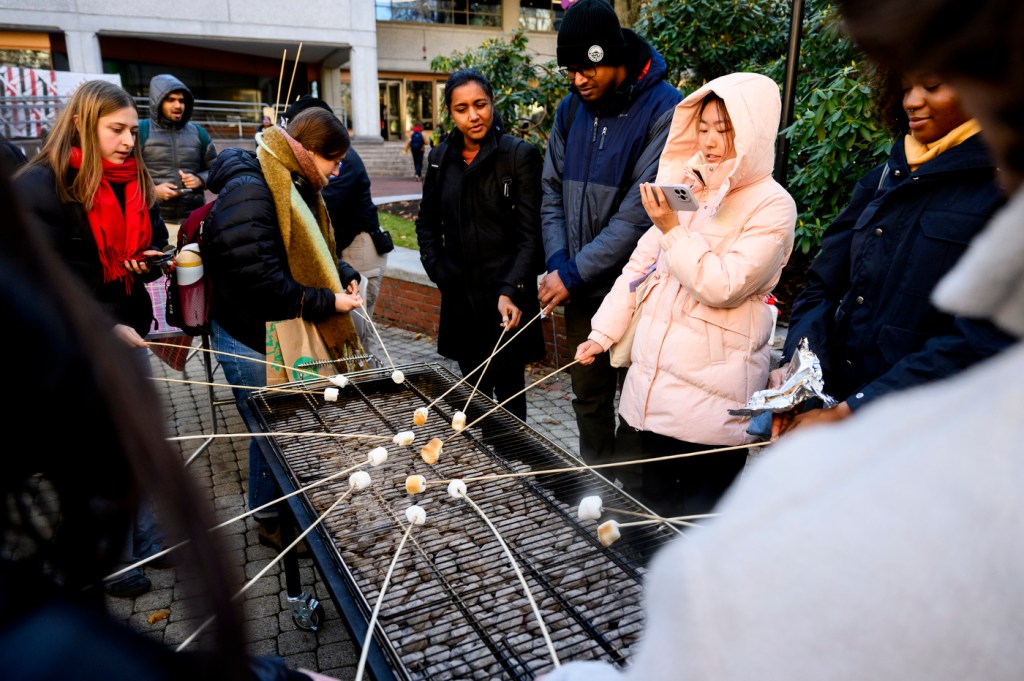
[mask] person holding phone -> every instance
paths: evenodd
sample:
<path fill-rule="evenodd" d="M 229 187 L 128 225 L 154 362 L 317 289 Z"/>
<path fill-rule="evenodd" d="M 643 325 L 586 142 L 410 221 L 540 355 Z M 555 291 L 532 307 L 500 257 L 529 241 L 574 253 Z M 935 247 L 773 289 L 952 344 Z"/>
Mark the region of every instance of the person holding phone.
<path fill-rule="evenodd" d="M 694 211 L 674 211 L 661 187 L 646 183 L 639 186 L 643 204 L 654 224 L 640 240 L 629 261 L 592 320 L 590 337 L 577 348 L 576 358 L 588 364 L 622 337 L 637 307 L 643 303 L 630 354 L 631 361 L 619 404 L 620 424 L 616 434 L 616 456 L 626 461 L 751 442 L 745 419 L 727 413 L 744 405 L 751 394 L 765 386 L 769 370 L 772 315 L 762 299 L 777 283 L 793 247 L 796 207 L 790 195 L 771 177 L 781 106 L 778 86 L 768 77 L 751 73 L 735 73 L 713 80 L 686 98 L 676 108 L 659 167 L 657 183 L 689 183 L 700 206 Z M 643 465 L 641 475 L 619 476 L 629 490 L 665 517 L 709 512 L 745 465 L 746 451 L 741 450 Z"/>

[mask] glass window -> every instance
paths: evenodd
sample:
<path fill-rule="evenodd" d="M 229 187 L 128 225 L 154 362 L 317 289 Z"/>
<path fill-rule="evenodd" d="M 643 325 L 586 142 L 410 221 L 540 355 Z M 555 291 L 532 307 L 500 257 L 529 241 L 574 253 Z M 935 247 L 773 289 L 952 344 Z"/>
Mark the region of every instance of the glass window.
<path fill-rule="evenodd" d="M 411 129 L 412 125 L 421 124 L 425 130 L 432 130 L 434 126 L 433 119 L 433 83 L 428 81 L 406 81 L 406 87 L 407 127 Z"/>
<path fill-rule="evenodd" d="M 501 27 L 501 0 L 478 1 L 474 0 L 376 0 L 376 20 L 381 21 L 394 21 Z"/>
<path fill-rule="evenodd" d="M 520 0 L 520 26 L 529 31 L 558 31 L 564 11 L 560 0 Z"/>

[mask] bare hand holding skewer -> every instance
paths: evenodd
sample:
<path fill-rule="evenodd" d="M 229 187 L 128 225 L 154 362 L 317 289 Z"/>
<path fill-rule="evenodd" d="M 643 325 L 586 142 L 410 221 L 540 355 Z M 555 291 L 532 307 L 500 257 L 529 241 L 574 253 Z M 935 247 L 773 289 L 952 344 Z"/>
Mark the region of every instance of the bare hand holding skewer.
<path fill-rule="evenodd" d="M 576 359 L 582 365 L 589 365 L 593 363 L 597 356 L 606 351 L 596 341 L 590 340 L 586 340 L 578 346 L 574 359 Z"/>
<path fill-rule="evenodd" d="M 538 290 L 538 298 L 544 315 L 549 315 L 555 307 L 568 299 L 570 295 L 569 291 L 565 286 L 557 270 L 548 273 L 542 280 Z"/>
<path fill-rule="evenodd" d="M 503 321 L 501 325 L 507 330 L 515 329 L 520 323 L 522 316 L 522 311 L 514 304 L 509 296 L 505 295 L 500 295 L 498 299 L 498 311 Z"/>

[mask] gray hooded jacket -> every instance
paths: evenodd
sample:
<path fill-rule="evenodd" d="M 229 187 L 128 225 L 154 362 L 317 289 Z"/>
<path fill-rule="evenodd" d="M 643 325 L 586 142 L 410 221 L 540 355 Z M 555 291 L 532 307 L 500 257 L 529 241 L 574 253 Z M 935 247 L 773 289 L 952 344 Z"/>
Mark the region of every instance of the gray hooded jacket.
<path fill-rule="evenodd" d="M 190 122 L 193 113 L 194 97 L 186 85 L 174 76 L 162 73 L 151 80 L 149 94 L 150 118 L 148 135 L 142 150 L 143 158 L 155 184 L 171 182 L 181 187 L 180 170 L 196 175 L 206 184 L 208 172 L 217 153 L 214 143 L 203 144 L 203 138 L 209 138 L 204 129 L 201 137 L 200 126 Z M 205 203 L 203 190 L 199 189 L 160 203 L 160 212 L 164 220 L 180 222 L 193 210 Z M 161 104 L 168 95 L 179 90 L 185 94 L 185 112 L 181 120 L 173 123 L 161 114 Z"/>

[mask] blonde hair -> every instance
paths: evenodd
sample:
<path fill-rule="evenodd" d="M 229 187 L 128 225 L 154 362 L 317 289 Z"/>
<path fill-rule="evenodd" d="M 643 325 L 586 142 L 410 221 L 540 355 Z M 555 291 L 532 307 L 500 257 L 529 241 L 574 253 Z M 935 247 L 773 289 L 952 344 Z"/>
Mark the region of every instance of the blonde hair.
<path fill-rule="evenodd" d="M 40 152 L 28 165 L 48 165 L 54 172 L 56 179 L 56 192 L 63 203 L 81 203 L 86 210 L 91 210 L 103 173 L 98 137 L 99 119 L 128 107 L 136 109 L 134 101 L 128 93 L 116 84 L 100 80 L 90 80 L 78 87 L 57 119 Z M 138 187 L 144 192 L 144 200 L 147 206 L 152 206 L 156 200 L 154 185 L 142 158 L 140 146 L 136 143 L 133 149 L 137 170 Z M 73 181 L 69 181 L 71 150 L 77 146 L 82 150 L 82 164 Z"/>

